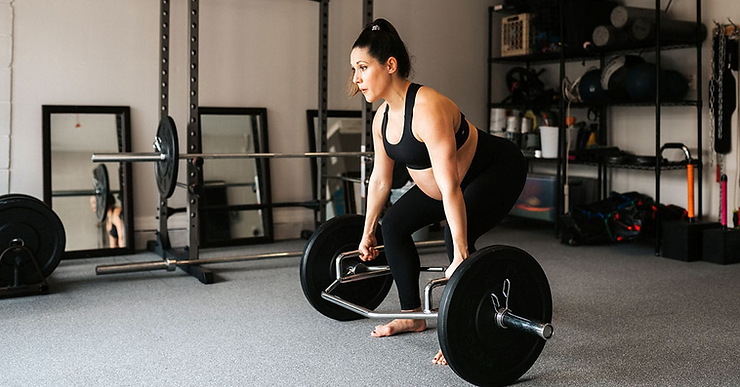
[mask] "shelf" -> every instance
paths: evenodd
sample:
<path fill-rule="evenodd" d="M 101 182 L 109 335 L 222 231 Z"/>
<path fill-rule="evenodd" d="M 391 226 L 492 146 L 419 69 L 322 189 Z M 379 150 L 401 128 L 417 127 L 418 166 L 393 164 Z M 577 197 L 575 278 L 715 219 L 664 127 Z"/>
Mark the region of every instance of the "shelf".
<path fill-rule="evenodd" d="M 655 51 L 655 45 L 646 45 L 642 46 L 618 46 L 606 48 L 595 48 L 587 51 L 581 50 L 564 53 L 564 62 L 573 62 L 599 60 L 602 55 L 607 56 L 613 56 L 634 53 L 651 52 Z M 491 64 L 554 64 L 560 62 L 560 52 L 551 52 L 549 53 L 541 53 L 504 57 L 494 57 L 489 59 Z M 661 51 L 670 50 L 692 48 L 696 48 L 697 42 L 693 41 L 691 42 L 682 42 L 663 45 L 660 47 Z"/>
<path fill-rule="evenodd" d="M 660 168 L 656 168 L 656 156 L 661 157 L 663 141 L 661 137 L 662 108 L 667 107 L 670 113 L 678 113 L 671 107 L 687 107 L 686 112 L 693 111 L 697 115 L 696 132 L 696 145 L 699 150 L 693 162 L 697 181 L 702 182 L 702 122 L 701 118 L 703 103 L 700 92 L 696 100 L 668 101 L 656 101 L 656 96 L 646 101 L 616 101 L 601 103 L 570 103 L 561 96 L 557 101 L 546 100 L 535 103 L 508 103 L 494 102 L 492 89 L 495 76 L 501 72 L 493 69 L 498 65 L 509 67 L 519 66 L 528 68 L 537 65 L 559 65 L 559 81 L 555 89 L 558 95 L 562 94 L 561 86 L 566 75 L 566 65 L 570 63 L 570 68 L 588 62 L 603 68 L 612 57 L 629 54 L 655 56 L 655 66 L 662 67 L 660 52 L 679 49 L 688 50 L 685 56 L 696 60 L 695 85 L 702 86 L 702 47 L 711 35 L 700 41 L 698 33 L 690 35 L 689 39 L 668 41 L 673 34 L 661 31 L 661 41 L 654 38 L 639 45 L 633 42 L 616 46 L 602 47 L 590 46 L 587 51 L 578 44 L 568 46 L 561 44 L 553 47 L 556 51 L 514 56 L 496 56 L 492 51 L 494 43 L 494 32 L 501 30 L 493 16 L 493 8 L 489 6 L 488 45 L 488 109 L 495 108 L 546 110 L 557 112 L 560 117 L 558 125 L 562 134 L 565 129 L 563 117 L 568 109 L 596 109 L 598 121 L 597 143 L 607 144 L 611 124 L 608 119 L 614 109 L 621 115 L 627 114 L 622 107 L 651 108 L 655 110 L 655 154 L 630 158 L 609 157 L 605 150 L 586 154 L 578 153 L 579 161 L 567 161 L 568 165 L 596 167 L 600 193 L 608 192 L 610 175 L 607 170 L 635 170 L 652 171 L 655 176 L 655 201 L 661 202 L 661 174 L 665 171 L 688 169 L 686 161 L 670 161 L 660 158 Z M 525 151 L 525 156 L 529 162 L 555 167 L 557 183 L 562 186 L 567 169 L 566 162 L 567 156 L 549 159 L 535 158 L 532 152 Z M 561 6 L 558 15 L 547 15 L 556 20 L 562 34 L 566 27 L 565 8 Z M 695 33 L 701 25 L 701 0 L 695 0 L 696 6 Z M 557 195 L 556 213 L 561 214 L 564 207 L 564 195 L 560 188 Z M 702 215 L 702 183 L 697 186 L 698 214 Z M 655 254 L 660 255 L 660 238 L 656 237 Z M 660 10 L 660 0 L 655 0 L 655 10 Z M 559 144 L 560 149 L 565 150 L 562 137 Z M 556 222 L 556 236 L 558 236 L 560 224 Z M 539 48 L 537 43 L 529 46 Z"/>
<path fill-rule="evenodd" d="M 533 103 L 529 104 L 523 103 L 492 103 L 489 108 L 505 108 L 522 110 L 533 109 L 537 110 L 544 109 L 559 109 L 560 102 L 554 102 L 552 103 Z M 592 108 L 605 106 L 612 107 L 655 107 L 655 101 L 635 102 L 626 102 L 609 102 L 601 104 L 573 103 L 569 104 L 571 109 L 578 108 Z M 684 101 L 661 101 L 660 106 L 667 107 L 675 106 L 679 107 L 694 106 L 700 106 L 702 102 L 694 100 L 688 100 Z"/>
<path fill-rule="evenodd" d="M 652 171 L 656 170 L 655 165 L 648 165 L 626 164 L 615 164 L 605 163 L 606 168 L 619 169 L 641 170 Z M 671 162 L 667 163 L 661 163 L 661 170 L 678 170 L 687 169 L 687 164 L 684 162 L 677 163 L 675 162 Z M 598 165 L 594 163 L 593 165 Z"/>
<path fill-rule="evenodd" d="M 602 165 L 608 168 L 617 169 L 643 170 L 650 171 L 655 171 L 655 165 L 637 164 L 600 163 L 591 161 L 585 162 L 572 160 L 568 162 L 570 165 L 589 166 L 597 167 Z M 687 165 L 686 162 L 663 162 L 661 166 L 661 170 L 680 170 L 687 169 Z M 539 158 L 525 152 L 525 159 L 541 162 L 558 163 L 558 158 Z M 695 169 L 699 167 L 695 165 Z"/>

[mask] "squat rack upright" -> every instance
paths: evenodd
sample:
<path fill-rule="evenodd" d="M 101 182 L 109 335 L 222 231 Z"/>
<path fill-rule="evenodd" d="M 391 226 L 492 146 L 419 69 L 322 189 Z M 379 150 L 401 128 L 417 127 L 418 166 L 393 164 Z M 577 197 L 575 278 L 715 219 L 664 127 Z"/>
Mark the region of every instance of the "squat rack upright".
<path fill-rule="evenodd" d="M 169 265 L 171 257 L 185 261 L 199 260 L 200 240 L 199 187 L 203 187 L 203 177 L 200 163 L 195 160 L 187 161 L 187 203 L 186 212 L 188 220 L 187 230 L 188 242 L 183 252 L 177 251 L 171 245 L 168 228 L 168 218 L 174 211 L 168 207 L 168 198 L 160 192 L 157 207 L 157 222 L 156 240 L 150 248 L 163 258 L 165 264 Z M 189 18 L 189 100 L 187 132 L 187 153 L 200 153 L 202 147 L 198 100 L 199 44 L 199 0 L 189 0 L 188 12 Z M 327 146 L 328 76 L 328 36 L 329 0 L 309 0 L 319 3 L 319 60 L 318 105 L 320 140 L 317 145 L 319 152 L 325 152 Z M 170 25 L 170 0 L 160 0 L 160 60 L 159 87 L 160 95 L 159 112 L 160 120 L 168 118 L 169 92 L 169 47 Z M 319 158 L 317 173 L 317 196 L 319 204 L 315 217 L 317 223 L 324 218 L 326 201 L 326 180 L 323 172 L 326 167 L 325 159 Z M 213 272 L 198 265 L 178 265 L 182 270 L 206 284 L 214 282 Z M 370 134 L 372 105 L 365 102 L 362 111 L 362 118 L 365 125 L 365 134 L 362 138 L 362 151 L 366 150 Z M 362 0 L 363 26 L 373 20 L 373 0 Z M 361 181 L 366 181 L 366 169 L 365 160 L 361 157 Z M 361 184 L 362 209 L 365 205 L 365 185 Z M 263 163 L 269 172 L 269 159 L 256 160 Z M 272 205 L 264 204 L 264 210 L 270 212 Z M 290 256 L 296 253 L 284 253 L 276 256 Z"/>

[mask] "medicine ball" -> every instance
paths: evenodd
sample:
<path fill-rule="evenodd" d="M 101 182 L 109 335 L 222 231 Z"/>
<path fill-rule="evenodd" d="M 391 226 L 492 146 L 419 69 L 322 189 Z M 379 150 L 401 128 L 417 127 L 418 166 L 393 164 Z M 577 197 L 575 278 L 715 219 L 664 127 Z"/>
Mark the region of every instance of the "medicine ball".
<path fill-rule="evenodd" d="M 630 97 L 626 90 L 625 85 L 628 71 L 637 64 L 644 63 L 644 59 L 638 56 L 630 55 L 617 56 L 611 59 L 604 68 L 601 75 L 601 80 L 602 88 L 606 91 L 609 98 L 616 101 L 626 100 Z"/>
<path fill-rule="evenodd" d="M 666 70 L 662 72 L 661 85 L 662 96 L 663 96 L 665 100 L 674 101 L 679 101 L 684 99 L 689 89 L 689 83 L 686 77 L 678 71 L 674 70 Z"/>
<path fill-rule="evenodd" d="M 625 89 L 631 100 L 636 101 L 647 101 L 656 97 L 656 66 L 652 63 L 645 62 L 635 65 L 628 70 L 625 82 Z"/>
<path fill-rule="evenodd" d="M 602 103 L 607 101 L 607 95 L 602 87 L 601 82 L 601 69 L 594 69 L 586 72 L 580 79 L 578 87 L 580 97 L 583 102 L 588 103 Z"/>

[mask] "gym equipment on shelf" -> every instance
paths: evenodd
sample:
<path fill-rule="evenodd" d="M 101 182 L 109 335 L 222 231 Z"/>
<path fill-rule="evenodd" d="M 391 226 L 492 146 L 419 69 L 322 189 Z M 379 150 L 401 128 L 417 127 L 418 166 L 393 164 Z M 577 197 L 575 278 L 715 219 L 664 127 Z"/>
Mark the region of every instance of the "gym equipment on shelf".
<path fill-rule="evenodd" d="M 19 194 L 0 195 L 0 298 L 36 294 L 42 294 L 48 292 L 48 286 L 45 279 L 57 268 L 64 251 L 66 241 L 64 228 L 60 219 L 51 209 L 38 199 L 27 195 Z"/>
<path fill-rule="evenodd" d="M 359 251 L 353 250 L 360 242 L 364 217 L 357 215 L 347 215 L 329 220 L 316 231 L 307 245 L 302 258 L 300 274 L 303 291 L 310 304 L 322 314 L 338 320 L 346 320 L 354 317 L 383 318 L 437 318 L 438 336 L 443 355 L 454 372 L 469 382 L 478 385 L 501 385 L 513 383 L 529 370 L 539 356 L 546 342 L 553 334 L 553 326 L 548 322 L 552 317 L 552 295 L 547 278 L 542 268 L 532 256 L 518 248 L 499 245 L 486 247 L 469 256 L 457 269 L 449 280 L 445 277 L 430 280 L 424 290 L 423 310 L 419 312 L 376 312 L 372 310 L 380 304 L 387 293 L 390 282 L 390 269 L 380 254 L 380 266 L 371 266 L 358 260 Z M 434 289 L 445 285 L 438 309 L 432 308 L 432 293 Z M 422 271 L 443 273 L 446 267 L 421 267 Z M 358 287 L 356 281 L 369 281 L 373 285 Z M 384 246 L 377 246 L 381 253 Z"/>
<path fill-rule="evenodd" d="M 612 58 L 604 67 L 601 74 L 601 79 L 602 87 L 607 93 L 610 98 L 615 101 L 622 101 L 627 100 L 629 96 L 625 88 L 628 71 L 633 67 L 645 61 L 642 57 L 634 55 L 620 55 Z"/>
<path fill-rule="evenodd" d="M 628 70 L 624 85 L 625 90 L 631 101 L 648 101 L 655 98 L 657 84 L 656 67 L 653 63 L 647 62 L 643 62 L 632 67 Z"/>
<path fill-rule="evenodd" d="M 579 94 L 581 101 L 588 103 L 605 103 L 608 99 L 606 92 L 602 87 L 601 82 L 601 69 L 592 69 L 583 74 L 583 75 L 580 79 L 578 86 Z"/>

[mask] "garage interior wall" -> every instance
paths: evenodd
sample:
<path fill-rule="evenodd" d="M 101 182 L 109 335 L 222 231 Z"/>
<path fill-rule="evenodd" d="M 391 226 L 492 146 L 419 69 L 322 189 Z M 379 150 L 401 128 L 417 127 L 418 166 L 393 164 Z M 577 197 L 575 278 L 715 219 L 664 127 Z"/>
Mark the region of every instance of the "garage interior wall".
<path fill-rule="evenodd" d="M 131 107 L 133 152 L 149 152 L 158 121 L 158 65 L 159 1 L 67 0 L 59 3 L 42 0 L 0 0 L 0 194 L 13 192 L 42 197 L 41 106 L 47 104 L 70 105 L 125 105 Z M 300 152 L 307 151 L 306 110 L 318 108 L 318 3 L 306 0 L 206 0 L 200 6 L 200 106 L 267 107 L 271 152 Z M 394 23 L 415 59 L 415 82 L 431 86 L 452 98 L 476 126 L 487 130 L 486 83 L 488 8 L 499 0 L 375 0 L 373 16 L 386 18 Z M 362 27 L 362 4 L 360 0 L 334 0 L 330 2 L 329 37 L 329 109 L 360 110 L 361 98 L 349 99 L 344 92 L 349 73 L 349 48 Z M 171 1 L 170 68 L 170 114 L 183 131 L 187 116 L 187 1 Z M 654 146 L 654 108 L 615 108 L 609 118 L 612 144 L 639 154 L 652 154 Z M 271 161 L 273 201 L 305 201 L 312 196 L 308 160 L 278 159 Z M 151 164 L 134 164 L 135 230 L 155 230 L 157 192 Z M 704 214 L 716 218 L 719 190 L 709 167 L 708 81 L 711 40 L 705 41 L 702 85 L 692 84 L 692 94 L 701 86 L 704 99 Z M 696 153 L 695 114 L 663 108 L 663 141 L 684 142 Z M 297 238 L 301 229 L 312 228 L 312 211 L 282 207 L 274 211 L 276 239 Z M 654 195 L 654 173 L 612 170 L 612 190 L 623 192 L 634 190 Z M 713 21 L 727 22 L 727 15 L 740 17 L 740 3 L 735 0 L 703 0 L 703 22 L 711 32 Z M 685 171 L 663 173 L 661 202 L 686 206 Z M 691 74 L 694 70 L 693 55 L 681 50 L 663 53 L 663 64 Z M 693 21 L 695 1 L 678 0 L 671 3 L 672 16 Z M 506 94 L 502 81 L 507 67 L 497 66 L 494 75 L 494 101 L 503 99 Z M 726 157 L 731 182 L 736 178 L 735 149 Z M 574 79 L 586 70 L 578 64 L 569 65 L 568 76 Z M 185 194 L 178 189 L 169 205 L 184 206 Z M 640 7 L 654 7 L 655 1 L 631 0 L 622 3 Z M 152 235 L 142 232 L 136 234 L 139 249 Z M 594 169 L 574 168 L 573 174 L 595 174 Z M 494 53 L 499 52 L 498 34 L 494 34 Z M 557 77 L 557 67 L 551 67 L 546 76 Z M 731 184 L 729 198 L 733 198 L 736 184 Z M 735 122 L 732 135 L 738 136 Z"/>

